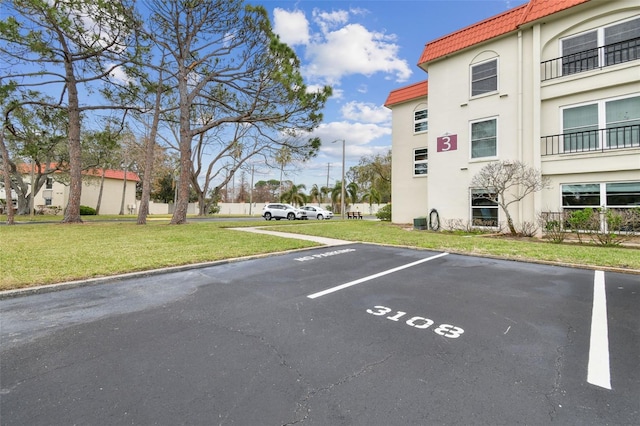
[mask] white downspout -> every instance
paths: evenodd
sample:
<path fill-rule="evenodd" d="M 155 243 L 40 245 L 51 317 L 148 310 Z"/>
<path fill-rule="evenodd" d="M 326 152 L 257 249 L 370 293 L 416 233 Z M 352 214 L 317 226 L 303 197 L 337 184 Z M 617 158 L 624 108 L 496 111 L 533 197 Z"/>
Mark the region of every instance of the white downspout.
<path fill-rule="evenodd" d="M 522 30 L 518 30 L 517 55 L 517 131 L 517 159 L 522 162 L 524 161 L 523 154 L 523 146 L 524 142 L 523 131 L 523 77 L 524 66 L 523 61 L 523 45 Z M 517 203 L 518 209 L 518 221 L 522 224 L 524 220 L 523 211 L 523 202 Z"/>
<path fill-rule="evenodd" d="M 533 166 L 542 172 L 541 149 L 541 92 L 541 69 L 540 65 L 541 61 L 541 25 L 538 23 L 533 26 L 532 55 L 532 66 L 533 70 L 532 75 L 532 88 L 533 92 L 532 101 L 532 141 L 533 145 L 532 158 Z M 538 212 L 542 212 L 542 191 L 538 191 L 533 194 L 534 198 L 533 209 L 534 219 Z M 538 230 L 539 237 L 543 231 Z"/>

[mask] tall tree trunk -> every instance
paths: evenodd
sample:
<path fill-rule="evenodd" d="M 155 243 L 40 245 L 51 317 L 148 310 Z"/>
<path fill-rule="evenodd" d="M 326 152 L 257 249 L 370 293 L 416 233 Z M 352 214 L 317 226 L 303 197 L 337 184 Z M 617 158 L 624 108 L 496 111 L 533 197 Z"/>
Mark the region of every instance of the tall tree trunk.
<path fill-rule="evenodd" d="M 152 130 L 152 136 L 147 137 L 145 140 L 145 150 L 144 169 L 142 191 L 137 219 L 137 225 L 145 225 L 149 210 L 151 187 L 151 181 L 153 170 L 155 143 L 155 131 Z"/>
<path fill-rule="evenodd" d="M 163 75 L 161 70 L 157 84 L 153 118 L 148 138 L 145 141 L 145 153 L 144 164 L 143 185 L 138 215 L 137 224 L 142 225 L 146 224 L 146 220 L 149 213 L 149 209 L 151 189 L 151 182 L 153 174 L 153 167 L 157 133 L 160 118 L 163 84 Z"/>
<path fill-rule="evenodd" d="M 5 127 L 3 123 L 3 127 L 0 131 L 0 146 L 2 157 L 3 168 L 3 172 L 5 191 L 5 203 L 7 211 L 7 225 L 14 225 L 15 223 L 13 208 L 11 181 L 9 158 L 9 154 L 4 141 L 4 135 Z"/>
<path fill-rule="evenodd" d="M 102 169 L 99 191 L 96 207 L 96 215 L 99 215 L 101 205 L 101 201 L 103 193 L 103 190 L 105 178 L 105 174 L 106 172 L 104 166 Z"/>
<path fill-rule="evenodd" d="M 68 133 L 70 174 L 69 197 L 68 203 L 65 210 L 65 215 L 62 223 L 82 223 L 80 212 L 80 208 L 82 185 L 82 171 L 81 142 L 80 138 L 81 118 L 76 80 L 74 75 L 73 64 L 67 61 L 65 67 L 67 80 L 68 100 L 68 111 L 69 129 Z"/>
<path fill-rule="evenodd" d="M 124 172 L 123 187 L 121 203 L 119 215 L 124 215 L 124 211 L 126 198 L 127 175 L 128 171 L 128 164 L 125 168 Z"/>
<path fill-rule="evenodd" d="M 205 196 L 204 191 L 201 191 L 198 195 L 198 207 L 199 207 L 198 211 L 198 215 L 201 216 L 205 216 L 206 207 Z"/>
<path fill-rule="evenodd" d="M 190 181 L 192 172 L 192 165 L 191 161 L 192 155 L 192 150 L 191 146 L 192 138 L 190 124 L 190 104 L 188 98 L 188 89 L 187 85 L 188 77 L 188 71 L 185 67 L 179 75 L 179 115 L 179 129 L 180 172 L 178 186 L 178 194 L 174 212 L 170 224 L 182 224 L 186 223 L 186 219 L 189 200 Z"/>

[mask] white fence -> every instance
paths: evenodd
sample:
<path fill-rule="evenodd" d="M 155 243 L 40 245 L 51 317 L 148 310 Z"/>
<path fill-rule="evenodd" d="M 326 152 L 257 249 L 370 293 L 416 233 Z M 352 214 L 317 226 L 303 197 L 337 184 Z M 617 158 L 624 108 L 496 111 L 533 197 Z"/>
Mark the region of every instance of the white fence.
<path fill-rule="evenodd" d="M 263 206 L 267 203 L 219 203 L 220 210 L 218 214 L 223 215 L 244 215 L 261 216 Z M 379 204 L 357 203 L 347 207 L 347 212 L 359 212 L 365 215 L 374 215 L 386 204 Z M 149 207 L 149 214 L 172 214 L 174 210 L 174 203 L 158 203 L 150 202 Z M 187 211 L 187 214 L 193 215 L 198 214 L 198 207 L 197 203 L 189 203 Z M 137 213 L 139 208 L 139 201 L 137 201 L 135 208 L 135 213 Z M 324 208 L 331 208 L 327 203 L 321 203 Z"/>

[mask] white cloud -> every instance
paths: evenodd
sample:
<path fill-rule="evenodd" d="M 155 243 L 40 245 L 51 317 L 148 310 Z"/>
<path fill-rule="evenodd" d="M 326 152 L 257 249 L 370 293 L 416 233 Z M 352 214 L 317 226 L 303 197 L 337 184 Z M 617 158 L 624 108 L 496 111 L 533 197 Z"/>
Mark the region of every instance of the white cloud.
<path fill-rule="evenodd" d="M 369 30 L 359 24 L 349 24 L 337 30 L 326 33 L 322 42 L 310 44 L 307 48 L 305 57 L 310 63 L 303 69 L 308 77 L 326 81 L 330 84 L 337 84 L 345 76 L 353 74 L 361 74 L 370 76 L 378 72 L 393 74 L 398 82 L 404 82 L 411 76 L 412 72 L 406 60 L 400 59 L 397 55 L 400 47 L 394 43 L 395 36 Z"/>
<path fill-rule="evenodd" d="M 399 48 L 396 35 L 367 29 L 363 24 L 349 22 L 350 17 L 367 15 L 363 9 L 343 10 L 327 12 L 316 9 L 312 12 L 313 22 L 317 27 L 317 31 L 313 31 L 303 11 L 297 10 L 291 12 L 277 7 L 274 11 L 274 31 L 279 34 L 282 41 L 292 46 L 299 46 L 306 63 L 302 69 L 306 78 L 320 84 L 340 85 L 342 78 L 357 74 L 368 76 L 378 73 L 383 73 L 397 82 L 406 82 L 413 73 L 408 62 L 398 56 Z"/>
<path fill-rule="evenodd" d="M 308 44 L 310 37 L 309 24 L 303 11 L 296 10 L 294 11 L 288 11 L 277 7 L 274 11 L 274 32 L 279 35 L 281 41 L 291 46 L 302 45 Z"/>
<path fill-rule="evenodd" d="M 329 145 L 331 141 L 346 139 L 348 145 L 362 145 L 367 144 L 377 139 L 391 135 L 391 127 L 372 123 L 361 123 L 345 121 L 335 121 L 321 124 L 313 133 L 313 136 L 319 137 L 323 142 L 323 148 Z"/>
<path fill-rule="evenodd" d="M 320 28 L 322 33 L 325 34 L 330 31 L 330 29 L 338 27 L 348 22 L 349 14 L 347 11 L 342 10 L 338 11 L 326 12 L 321 11 L 318 9 L 314 9 L 313 14 L 313 18 L 316 23 Z"/>
<path fill-rule="evenodd" d="M 353 121 L 357 121 L 371 123 L 390 123 L 391 119 L 391 111 L 383 106 L 375 105 L 371 103 L 362 103 L 353 101 L 346 104 L 341 108 L 341 112 L 344 118 Z"/>
<path fill-rule="evenodd" d="M 115 67 L 110 71 L 110 75 L 113 80 L 118 82 L 121 83 L 128 83 L 133 81 L 124 71 L 122 67 Z M 116 64 L 108 64 L 107 69 L 108 69 L 114 66 Z"/>

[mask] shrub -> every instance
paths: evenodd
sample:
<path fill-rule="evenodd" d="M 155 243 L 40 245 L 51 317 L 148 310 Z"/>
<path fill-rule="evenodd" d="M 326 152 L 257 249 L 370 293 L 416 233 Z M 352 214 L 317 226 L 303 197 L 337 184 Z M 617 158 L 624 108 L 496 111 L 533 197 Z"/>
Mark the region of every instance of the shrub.
<path fill-rule="evenodd" d="M 517 226 L 517 230 L 519 235 L 525 237 L 534 237 L 536 234 L 538 230 L 538 226 L 533 222 L 525 221 L 523 222 Z"/>
<path fill-rule="evenodd" d="M 96 215 L 96 211 L 94 208 L 87 206 L 81 205 L 80 208 L 80 215 Z"/>
<path fill-rule="evenodd" d="M 391 221 L 391 204 L 388 204 L 380 208 L 376 214 L 377 218 L 383 221 Z"/>
<path fill-rule="evenodd" d="M 568 234 L 568 232 L 565 227 L 568 222 L 569 212 L 541 212 L 539 215 L 539 223 L 544 233 L 546 238 L 550 239 L 554 243 L 560 243 L 564 242 Z"/>

